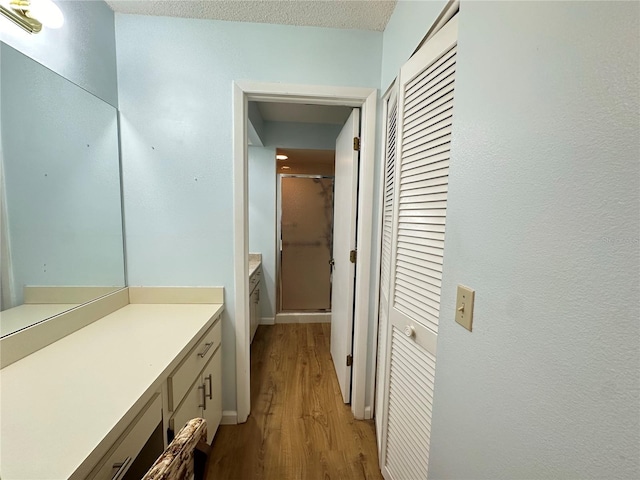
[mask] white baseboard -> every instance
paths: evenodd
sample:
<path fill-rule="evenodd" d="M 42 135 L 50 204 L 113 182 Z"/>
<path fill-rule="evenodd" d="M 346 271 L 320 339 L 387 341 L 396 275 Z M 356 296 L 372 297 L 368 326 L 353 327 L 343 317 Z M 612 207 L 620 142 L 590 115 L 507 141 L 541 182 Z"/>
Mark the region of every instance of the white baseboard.
<path fill-rule="evenodd" d="M 371 406 L 366 406 L 364 412 L 364 419 L 367 420 L 371 420 L 372 418 L 372 410 Z"/>
<path fill-rule="evenodd" d="M 259 325 L 274 325 L 275 323 L 275 317 L 261 317 Z"/>
<path fill-rule="evenodd" d="M 275 321 L 276 324 L 296 323 L 331 323 L 331 312 L 328 313 L 282 313 L 276 314 Z"/>
<path fill-rule="evenodd" d="M 238 418 L 237 411 L 223 411 L 222 414 L 221 425 L 234 425 L 238 424 Z"/>

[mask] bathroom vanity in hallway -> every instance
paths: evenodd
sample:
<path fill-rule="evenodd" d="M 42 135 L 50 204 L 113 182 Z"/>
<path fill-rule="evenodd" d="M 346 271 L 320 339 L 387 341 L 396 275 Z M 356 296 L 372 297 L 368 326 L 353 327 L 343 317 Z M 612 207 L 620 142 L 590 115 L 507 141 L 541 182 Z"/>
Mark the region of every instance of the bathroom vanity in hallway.
<path fill-rule="evenodd" d="M 224 308 L 222 288 L 132 288 L 124 289 L 18 333 L 34 340 L 37 328 L 59 329 L 75 318 L 64 316 L 84 310 L 90 316 L 97 303 L 106 315 L 93 319 L 85 326 L 22 358 L 4 356 L 0 378 L 2 391 L 0 437 L 0 476 L 4 479 L 102 479 L 123 478 L 153 433 L 162 430 L 162 442 L 165 448 L 173 435 L 191 418 L 202 417 L 207 420 L 209 444 L 213 438 L 221 419 L 221 314 Z M 9 342 L 10 336 L 1 340 L 10 351 L 15 350 Z"/>

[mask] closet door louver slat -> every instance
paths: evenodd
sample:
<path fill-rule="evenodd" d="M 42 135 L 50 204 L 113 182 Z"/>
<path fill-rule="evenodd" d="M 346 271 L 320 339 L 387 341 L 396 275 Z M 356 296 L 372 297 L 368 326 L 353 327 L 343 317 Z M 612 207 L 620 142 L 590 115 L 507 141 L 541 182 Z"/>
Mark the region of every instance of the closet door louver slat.
<path fill-rule="evenodd" d="M 454 116 L 453 105 L 457 47 L 457 17 L 455 16 L 421 48 L 401 69 L 399 80 L 397 131 L 397 157 L 393 185 L 395 198 L 391 234 L 389 304 L 384 313 L 388 317 L 387 346 L 385 357 L 387 389 L 384 405 L 384 418 L 382 449 L 382 472 L 387 480 L 423 480 L 428 478 L 429 451 L 436 359 L 436 349 L 439 320 L 447 210 L 448 182 L 451 138 Z"/>
<path fill-rule="evenodd" d="M 404 265 L 411 264 L 434 271 L 437 279 L 441 281 L 442 261 L 442 250 L 435 252 L 431 249 L 406 243 L 403 239 L 406 233 L 419 231 L 426 240 L 440 240 L 442 235 L 429 235 L 435 233 L 444 234 L 446 209 L 437 210 L 429 207 L 433 201 L 445 202 L 448 189 L 448 166 L 436 170 L 424 171 L 432 162 L 434 149 L 440 147 L 438 153 L 440 159 L 448 158 L 452 124 L 453 92 L 456 48 L 452 47 L 404 88 L 404 106 L 408 107 L 401 114 L 403 123 L 412 118 L 415 111 L 428 111 L 435 101 L 443 111 L 412 130 L 410 136 L 402 134 L 401 144 L 399 209 L 398 236 L 396 251 L 397 261 L 396 274 L 406 273 Z M 403 313 L 437 332 L 439 309 L 439 300 L 434 307 L 431 297 L 407 288 L 402 282 L 395 282 L 394 306 Z M 438 102 L 447 97 L 446 103 Z M 419 210 L 423 215 L 416 215 Z M 406 207 L 409 202 L 411 207 Z"/>
<path fill-rule="evenodd" d="M 435 358 L 406 336 L 402 331 L 392 325 L 391 346 L 392 355 L 390 364 L 389 395 L 386 464 L 388 472 L 393 479 L 427 479 L 430 425 L 433 391 L 433 379 L 426 368 L 416 367 L 415 362 L 425 363 L 435 370 Z"/>

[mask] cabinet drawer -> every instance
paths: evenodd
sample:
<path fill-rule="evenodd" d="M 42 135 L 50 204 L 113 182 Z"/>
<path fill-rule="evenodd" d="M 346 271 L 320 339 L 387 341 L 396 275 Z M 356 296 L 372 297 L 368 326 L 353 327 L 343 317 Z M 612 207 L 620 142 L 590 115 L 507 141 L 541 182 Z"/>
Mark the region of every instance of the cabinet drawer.
<path fill-rule="evenodd" d="M 252 292 L 253 290 L 260 281 L 261 277 L 261 267 L 258 267 L 254 274 L 250 276 L 249 283 L 249 292 Z"/>
<path fill-rule="evenodd" d="M 101 461 L 88 478 L 94 480 L 112 480 L 121 479 L 129 468 L 147 441 L 162 419 L 162 404 L 160 394 L 156 394 L 152 400 L 147 404 L 143 410 L 130 425 Z"/>
<path fill-rule="evenodd" d="M 221 323 L 219 317 L 213 325 L 203 336 L 194 349 L 192 349 L 183 361 L 168 378 L 168 407 L 169 411 L 173 411 L 176 406 L 180 403 L 198 375 L 211 357 L 221 341 Z"/>

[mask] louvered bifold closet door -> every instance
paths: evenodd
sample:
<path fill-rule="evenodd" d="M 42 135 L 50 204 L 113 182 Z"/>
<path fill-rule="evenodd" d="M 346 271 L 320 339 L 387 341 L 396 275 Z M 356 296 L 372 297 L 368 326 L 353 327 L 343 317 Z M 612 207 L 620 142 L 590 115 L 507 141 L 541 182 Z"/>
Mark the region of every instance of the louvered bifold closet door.
<path fill-rule="evenodd" d="M 376 399 L 375 412 L 381 412 L 375 416 L 378 447 L 379 454 L 381 451 L 382 444 L 384 391 L 386 391 L 385 370 L 386 336 L 388 324 L 389 293 L 391 266 L 392 232 L 394 189 L 394 182 L 396 151 L 397 115 L 397 96 L 395 92 L 396 86 L 394 85 L 386 103 L 385 177 L 384 183 L 383 204 L 380 283 L 379 311 L 378 318 L 378 353 L 376 377 Z"/>
<path fill-rule="evenodd" d="M 453 112 L 454 79 L 456 63 L 457 15 L 419 49 L 414 56 L 402 67 L 399 79 L 398 142 L 395 176 L 395 200 L 392 234 L 392 252 L 388 339 L 386 358 L 387 391 L 384 404 L 385 414 L 382 468 L 385 478 L 392 480 L 423 480 L 427 478 L 438 328 L 439 320 L 448 179 Z"/>

